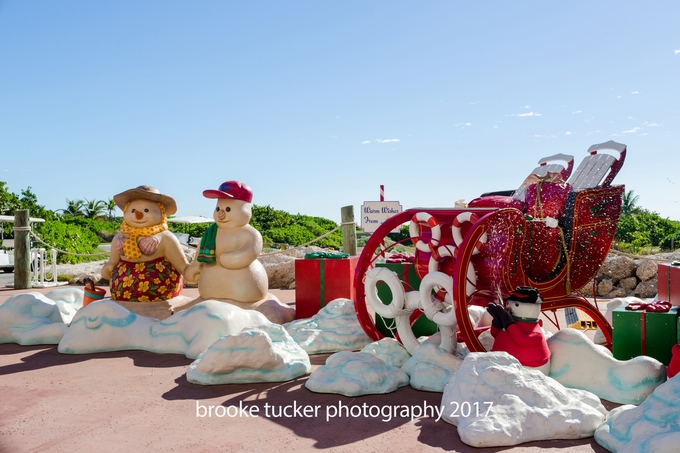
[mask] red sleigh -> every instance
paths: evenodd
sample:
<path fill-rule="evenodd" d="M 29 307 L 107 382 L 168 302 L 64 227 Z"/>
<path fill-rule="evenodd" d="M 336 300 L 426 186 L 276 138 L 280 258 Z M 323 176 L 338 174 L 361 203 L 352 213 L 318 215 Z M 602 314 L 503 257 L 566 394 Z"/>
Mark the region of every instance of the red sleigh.
<path fill-rule="evenodd" d="M 403 224 L 410 223 L 411 236 L 416 248 L 414 266 L 419 277 L 424 278 L 431 272 L 439 271 L 453 279 L 447 296 L 433 292 L 433 300 L 438 299 L 440 313 L 454 312 L 459 333 L 471 351 L 485 351 L 469 317 L 468 306 L 483 305 L 507 296 L 516 286 L 530 286 L 539 289 L 543 301 L 542 312 L 572 307 L 586 312 L 602 330 L 607 341 L 611 345 L 611 327 L 599 310 L 577 291 L 593 280 L 608 254 L 620 215 L 624 186 L 611 186 L 625 159 L 627 146 L 611 141 L 589 147 L 589 154 L 564 184 L 553 184 L 540 175 L 536 183 L 526 186 L 523 203 L 518 204 L 511 194 L 505 194 L 507 203 L 496 194 L 491 198 L 481 197 L 469 204 L 475 207 L 436 209 L 422 208 L 406 210 L 390 218 L 370 237 L 360 257 L 355 276 L 356 301 L 355 306 L 358 318 L 367 335 L 374 340 L 384 337 L 375 324 L 375 311 L 367 305 L 366 294 L 367 275 L 379 260 L 384 259 L 395 245 L 385 248 L 383 244 L 388 233 Z M 393 312 L 413 323 L 424 312 L 414 308 L 411 302 L 411 312 L 405 306 Z M 565 177 L 571 168 L 569 163 L 567 167 L 553 167 L 553 172 Z M 619 156 L 597 152 L 606 149 L 618 151 Z M 401 274 L 400 279 L 405 291 L 409 291 L 408 284 Z M 374 300 L 375 289 L 371 286 L 369 296 Z M 431 311 L 427 318 L 442 316 Z M 551 191 L 559 192 L 557 196 L 546 196 Z M 401 289 L 390 284 L 392 293 Z M 566 162 L 569 156 L 559 155 Z"/>

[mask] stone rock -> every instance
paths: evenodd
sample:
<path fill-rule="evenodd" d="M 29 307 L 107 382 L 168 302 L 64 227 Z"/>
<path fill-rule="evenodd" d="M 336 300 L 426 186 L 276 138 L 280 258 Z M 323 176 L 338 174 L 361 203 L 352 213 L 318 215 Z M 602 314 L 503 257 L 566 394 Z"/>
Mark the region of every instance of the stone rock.
<path fill-rule="evenodd" d="M 597 286 L 597 294 L 602 297 L 603 297 L 612 291 L 613 287 L 613 282 L 609 279 L 603 279 Z"/>
<path fill-rule="evenodd" d="M 627 291 L 628 292 L 632 291 L 637 287 L 638 283 L 638 281 L 636 277 L 629 277 L 619 281 L 618 286 L 619 287 Z"/>
<path fill-rule="evenodd" d="M 568 328 L 557 331 L 547 342 L 551 353 L 550 376 L 566 387 L 589 391 L 601 398 L 620 404 L 640 404 L 660 385 L 666 380 L 666 367 L 660 362 L 650 357 L 641 356 L 625 361 L 615 359 L 610 351 L 604 347 L 594 344 L 583 332 Z"/>
<path fill-rule="evenodd" d="M 588 282 L 587 284 L 578 290 L 578 291 L 586 297 L 593 297 L 594 295 L 592 282 Z"/>
<path fill-rule="evenodd" d="M 595 432 L 595 441 L 608 450 L 614 452 L 642 453 L 647 452 L 677 452 L 680 444 L 680 433 L 678 429 L 677 421 L 680 417 L 680 377 L 676 376 L 658 387 L 640 406 L 626 405 L 615 408 L 609 413 L 606 423 L 602 424 Z"/>
<path fill-rule="evenodd" d="M 274 294 L 267 293 L 266 297 L 259 301 L 248 303 L 241 302 L 229 299 L 208 299 L 233 305 L 245 310 L 253 310 L 261 313 L 271 322 L 277 324 L 282 324 L 294 321 L 296 312 L 294 308 L 282 303 Z M 189 309 L 205 300 L 199 297 L 191 301 L 185 303 L 180 307 L 175 308 L 173 312 Z M 127 304 L 125 307 L 132 310 Z M 145 306 L 151 303 L 144 303 Z"/>
<path fill-rule="evenodd" d="M 626 291 L 622 288 L 614 287 L 614 288 L 611 292 L 604 296 L 603 297 L 607 299 L 612 299 L 620 297 L 625 297 L 628 295 Z"/>
<path fill-rule="evenodd" d="M 657 294 L 658 290 L 658 282 L 656 278 L 654 279 L 640 282 L 634 290 L 634 295 L 641 298 L 652 298 Z"/>
<path fill-rule="evenodd" d="M 605 420 L 607 412 L 597 396 L 587 391 L 567 388 L 554 379 L 546 376 L 539 371 L 523 367 L 515 358 L 504 352 L 469 353 L 458 370 L 447 383 L 441 401 L 442 419 L 458 427 L 458 433 L 462 442 L 475 447 L 504 447 L 537 440 L 572 439 L 590 437 Z M 466 403 L 471 407 L 479 407 L 480 411 L 466 410 Z"/>
<path fill-rule="evenodd" d="M 642 281 L 646 281 L 656 277 L 658 273 L 658 266 L 656 262 L 651 260 L 643 259 L 645 260 L 639 260 L 638 265 L 636 272 L 636 276 Z"/>
<path fill-rule="evenodd" d="M 622 279 L 633 276 L 636 268 L 635 261 L 625 256 L 616 256 L 612 257 L 608 257 L 605 261 L 600 270 L 600 273 L 604 279 L 611 279 L 613 284 L 617 284 Z"/>

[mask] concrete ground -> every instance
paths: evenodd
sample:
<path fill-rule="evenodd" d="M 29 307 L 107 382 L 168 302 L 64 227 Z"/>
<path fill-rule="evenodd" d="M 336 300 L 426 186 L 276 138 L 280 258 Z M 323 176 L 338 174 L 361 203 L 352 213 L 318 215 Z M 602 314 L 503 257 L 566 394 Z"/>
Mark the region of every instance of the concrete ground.
<path fill-rule="evenodd" d="M 421 452 L 425 451 L 482 452 L 607 452 L 591 438 L 571 441 L 546 441 L 529 443 L 510 448 L 473 448 L 461 443 L 455 427 L 429 415 L 413 419 L 399 417 L 384 421 L 375 408 L 372 415 L 326 417 L 339 407 L 405 405 L 423 407 L 439 406 L 442 394 L 418 391 L 406 386 L 389 395 L 370 395 L 354 398 L 331 394 L 315 394 L 304 387 L 307 376 L 285 383 L 204 386 L 187 383 L 185 369 L 193 361 L 183 356 L 136 351 L 75 355 L 59 354 L 56 345 L 28 346 L 0 343 L 0 453 L 29 452 L 234 452 L 298 452 L 324 450 L 334 452 Z M 273 290 L 282 302 L 294 304 L 295 290 Z M 0 287 L 0 304 L 13 295 L 23 291 Z M 313 368 L 323 365 L 328 355 L 311 356 Z M 183 294 L 192 297 L 197 294 L 195 289 L 185 289 Z M 608 410 L 617 406 L 603 401 Z M 52 289 L 38 289 L 42 294 Z"/>

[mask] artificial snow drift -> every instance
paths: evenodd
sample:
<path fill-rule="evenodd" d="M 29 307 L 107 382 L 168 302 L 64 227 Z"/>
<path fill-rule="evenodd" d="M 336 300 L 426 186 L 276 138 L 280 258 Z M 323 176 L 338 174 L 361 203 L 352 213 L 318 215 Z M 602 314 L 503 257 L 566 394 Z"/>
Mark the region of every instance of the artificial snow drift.
<path fill-rule="evenodd" d="M 6 300 L 4 304 L 0 305 L 0 343 L 16 343 L 20 345 L 53 344 L 59 343 L 67 329 L 68 325 L 83 302 L 83 291 L 76 288 L 61 288 L 50 292 L 44 295 L 38 292 L 31 292 L 18 294 Z"/>
<path fill-rule="evenodd" d="M 401 368 L 410 376 L 410 384 L 413 389 L 437 392 L 442 392 L 446 384 L 454 373 L 459 369 L 464 360 L 455 355 L 445 351 L 432 342 L 424 342 L 414 353 L 412 357 L 405 362 Z"/>
<path fill-rule="evenodd" d="M 408 385 L 409 379 L 406 373 L 398 368 L 387 365 L 384 361 L 369 353 L 344 351 L 332 355 L 327 359 L 326 364 L 313 371 L 305 385 L 309 390 L 319 393 L 335 393 L 351 397 L 369 394 L 382 394 L 392 392 L 403 386 Z"/>
<path fill-rule="evenodd" d="M 353 301 L 346 299 L 336 299 L 327 305 L 315 315 L 310 318 L 296 320 L 286 324 L 284 326 L 293 339 L 309 354 L 318 354 L 350 350 L 358 350 L 372 342 L 358 323 Z"/>
<path fill-rule="evenodd" d="M 192 383 L 205 385 L 266 382 L 281 382 L 294 379 L 311 372 L 311 365 L 308 354 L 295 343 L 282 326 L 275 324 L 264 326 L 247 328 L 236 334 L 219 339 L 200 355 L 187 369 L 187 380 Z"/>
<path fill-rule="evenodd" d="M 595 429 L 605 421 L 607 411 L 595 395 L 586 391 L 566 388 L 553 379 L 543 375 L 540 371 L 524 368 L 515 358 L 504 352 L 470 353 L 446 386 L 442 398 L 443 419 L 458 427 L 458 434 L 463 442 L 474 447 L 490 447 L 511 446 L 530 441 L 560 439 L 574 439 L 592 436 Z"/>
<path fill-rule="evenodd" d="M 660 362 L 650 357 L 641 356 L 625 361 L 616 360 L 607 349 L 594 343 L 580 331 L 573 329 L 563 329 L 554 334 L 547 342 L 551 353 L 551 367 L 549 375 L 567 387 L 585 390 L 593 393 L 599 397 L 619 404 L 640 404 L 661 384 L 666 380 L 666 367 Z"/>
<path fill-rule="evenodd" d="M 640 406 L 626 405 L 613 409 L 609 414 L 607 421 L 595 431 L 595 441 L 612 452 L 627 453 L 674 453 L 679 451 L 680 447 L 680 374 L 659 386 Z"/>
<path fill-rule="evenodd" d="M 247 327 L 271 324 L 261 313 L 251 310 L 244 310 L 233 305 L 212 300 L 206 300 L 188 309 L 177 313 L 162 321 L 149 317 L 139 316 L 110 300 L 101 300 L 90 304 L 78 311 L 70 326 L 59 343 L 58 352 L 74 354 L 139 349 L 157 353 L 172 353 L 183 354 L 190 358 L 195 358 L 221 337 L 235 334 Z"/>
<path fill-rule="evenodd" d="M 411 356 L 407 351 L 396 339 L 387 337 L 369 344 L 363 348 L 360 352 L 370 353 L 383 360 L 388 365 L 400 368 Z"/>

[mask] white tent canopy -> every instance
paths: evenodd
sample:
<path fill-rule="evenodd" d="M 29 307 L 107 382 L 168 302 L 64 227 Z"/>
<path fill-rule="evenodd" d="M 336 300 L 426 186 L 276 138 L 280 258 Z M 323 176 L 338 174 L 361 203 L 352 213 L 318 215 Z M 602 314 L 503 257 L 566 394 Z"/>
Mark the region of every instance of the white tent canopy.
<path fill-rule="evenodd" d="M 169 218 L 167 222 L 182 223 L 188 223 L 192 224 L 197 223 L 206 223 L 213 222 L 214 219 L 201 216 L 179 216 L 177 217 Z"/>

